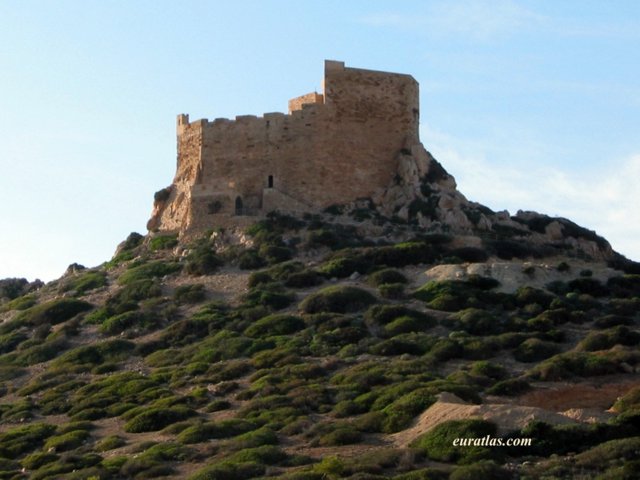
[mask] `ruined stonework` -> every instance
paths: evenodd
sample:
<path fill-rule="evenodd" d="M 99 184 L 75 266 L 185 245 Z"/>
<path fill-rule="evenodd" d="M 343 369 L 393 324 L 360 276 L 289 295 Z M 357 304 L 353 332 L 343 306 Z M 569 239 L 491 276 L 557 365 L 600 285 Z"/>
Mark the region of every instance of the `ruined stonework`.
<path fill-rule="evenodd" d="M 152 231 L 196 231 L 232 224 L 240 225 L 274 210 L 286 212 L 319 211 L 333 204 L 341 204 L 363 198 L 371 198 L 391 185 L 397 175 L 401 154 L 423 149 L 418 137 L 419 117 L 418 83 L 409 75 L 351 68 L 346 68 L 343 62 L 325 61 L 324 92 L 304 95 L 289 101 L 289 114 L 267 113 L 262 116 L 237 116 L 235 120 L 223 119 L 189 121 L 188 115 L 179 115 L 177 121 L 177 173 L 171 186 L 156 197 L 153 214 L 147 228 Z"/>

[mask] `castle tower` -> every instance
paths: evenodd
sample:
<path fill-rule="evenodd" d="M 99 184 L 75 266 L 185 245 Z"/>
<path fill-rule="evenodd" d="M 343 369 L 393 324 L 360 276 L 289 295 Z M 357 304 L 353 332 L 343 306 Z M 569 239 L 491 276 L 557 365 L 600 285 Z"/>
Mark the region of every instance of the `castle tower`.
<path fill-rule="evenodd" d="M 345 67 L 343 62 L 325 61 L 323 92 L 303 95 L 289 101 L 289 113 L 267 113 L 260 117 L 248 115 L 227 119 L 189 121 L 188 115 L 179 115 L 177 121 L 177 172 L 168 194 L 156 204 L 148 226 L 150 230 L 175 231 L 196 231 L 232 224 L 241 224 L 273 210 L 288 212 L 319 211 L 333 204 L 339 204 L 373 196 L 375 192 L 389 185 L 396 173 L 399 153 L 419 144 L 418 131 L 419 122 L 418 83 L 409 75 Z"/>

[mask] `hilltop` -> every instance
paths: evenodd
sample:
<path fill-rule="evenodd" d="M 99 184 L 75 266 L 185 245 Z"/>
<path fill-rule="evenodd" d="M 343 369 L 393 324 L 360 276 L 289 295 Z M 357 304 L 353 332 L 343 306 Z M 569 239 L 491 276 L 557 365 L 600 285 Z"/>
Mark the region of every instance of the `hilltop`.
<path fill-rule="evenodd" d="M 326 213 L 298 217 L 273 213 L 250 227 L 210 232 L 186 242 L 174 234 L 130 235 L 109 262 L 90 270 L 73 264 L 62 278 L 43 286 L 3 280 L 2 322 L 0 326 L 2 386 L 0 449 L 3 478 L 167 478 L 216 479 L 280 478 L 301 479 L 340 478 L 507 478 L 574 477 L 633 478 L 638 463 L 624 461 L 638 450 L 638 398 L 640 278 L 636 264 L 612 253 L 602 240 L 566 237 L 603 245 L 601 258 L 589 258 L 570 249 L 552 249 L 532 239 L 535 233 L 514 240 L 511 233 L 477 240 L 475 248 L 453 235 L 426 232 L 418 223 L 385 220 L 377 210 L 356 205 L 330 207 Z M 482 437 L 486 435 L 533 438 L 533 447 L 493 448 L 451 447 L 453 437 Z M 547 219 L 548 224 L 573 225 L 562 219 Z"/>

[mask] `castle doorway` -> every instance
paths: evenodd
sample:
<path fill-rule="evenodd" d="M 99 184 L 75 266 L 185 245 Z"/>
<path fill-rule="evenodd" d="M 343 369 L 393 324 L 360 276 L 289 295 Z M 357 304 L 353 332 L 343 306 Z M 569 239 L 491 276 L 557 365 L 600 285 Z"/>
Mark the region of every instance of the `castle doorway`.
<path fill-rule="evenodd" d="M 273 175 L 269 175 L 268 178 L 268 188 L 273 188 Z"/>
<path fill-rule="evenodd" d="M 243 202 L 240 196 L 238 196 L 235 201 L 235 215 L 243 215 Z"/>

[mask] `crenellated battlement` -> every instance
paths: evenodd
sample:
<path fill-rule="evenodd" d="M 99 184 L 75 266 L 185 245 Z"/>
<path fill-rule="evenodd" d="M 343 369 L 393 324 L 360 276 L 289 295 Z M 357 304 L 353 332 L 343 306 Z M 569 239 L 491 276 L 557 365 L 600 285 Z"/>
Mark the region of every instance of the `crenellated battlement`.
<path fill-rule="evenodd" d="M 183 114 L 177 116 L 178 166 L 170 197 L 150 223 L 150 228 L 164 230 L 209 228 L 224 219 L 249 213 L 261 215 L 276 208 L 282 210 L 318 210 L 332 204 L 369 196 L 392 181 L 397 169 L 397 158 L 400 151 L 419 143 L 418 83 L 409 75 L 344 67 L 344 62 L 326 61 L 322 93 L 314 92 L 292 98 L 288 103 L 288 113 L 271 112 L 261 115 L 240 115 L 232 119 L 225 118 L 189 120 L 189 115 Z"/>

